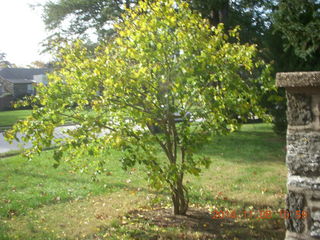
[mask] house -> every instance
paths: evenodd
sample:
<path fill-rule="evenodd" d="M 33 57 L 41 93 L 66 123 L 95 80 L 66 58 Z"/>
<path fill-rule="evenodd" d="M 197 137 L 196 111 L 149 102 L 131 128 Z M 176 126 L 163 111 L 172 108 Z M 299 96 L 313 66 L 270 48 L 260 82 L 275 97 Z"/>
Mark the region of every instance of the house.
<path fill-rule="evenodd" d="M 35 92 L 33 85 L 41 82 L 45 84 L 47 83 L 46 74 L 50 70 L 46 69 L 37 69 L 17 68 L 4 68 L 0 70 L 0 85 L 2 85 L 2 91 L 9 93 L 16 99 L 21 98 L 27 95 L 33 95 Z"/>
<path fill-rule="evenodd" d="M 46 73 L 50 71 L 49 69 L 45 69 L 11 68 L 2 68 L 0 71 L 0 110 L 10 108 L 10 102 L 15 100 L 20 99 L 26 96 L 35 94 L 35 90 L 34 86 L 39 83 L 47 84 L 47 80 Z"/>

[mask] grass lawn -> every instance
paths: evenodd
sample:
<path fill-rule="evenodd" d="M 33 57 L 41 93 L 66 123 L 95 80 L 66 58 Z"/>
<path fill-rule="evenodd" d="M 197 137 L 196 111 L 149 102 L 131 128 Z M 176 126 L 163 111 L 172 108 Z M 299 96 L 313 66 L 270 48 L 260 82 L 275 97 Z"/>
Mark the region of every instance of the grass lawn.
<path fill-rule="evenodd" d="M 0 130 L 4 127 L 9 127 L 11 126 L 19 120 L 25 119 L 27 116 L 31 115 L 32 111 L 33 110 L 12 110 L 8 111 L 0 111 Z M 65 123 L 72 124 L 74 121 L 75 120 L 71 118 L 67 118 Z M 95 113 L 88 111 L 83 111 L 84 114 L 95 114 Z M 74 114 L 70 111 L 65 112 L 70 115 Z"/>
<path fill-rule="evenodd" d="M 23 119 L 30 115 L 32 110 L 13 110 L 9 111 L 0 111 L 0 127 L 5 127 L 12 126 L 13 124 L 19 120 Z"/>
<path fill-rule="evenodd" d="M 269 124 L 251 124 L 243 126 L 242 130 L 229 136 L 218 137 L 198 152 L 212 159 L 211 167 L 207 169 L 198 177 L 188 177 L 190 189 L 190 209 L 187 216 L 172 217 L 170 206 L 170 198 L 167 192 L 156 193 L 148 187 L 143 167 L 137 166 L 126 172 L 122 170 L 118 160 L 120 155 L 117 151 L 102 157 L 108 160 L 108 173 L 99 177 L 99 181 L 93 182 L 89 173 L 74 173 L 66 164 L 56 169 L 52 168 L 52 151 L 46 151 L 31 161 L 18 156 L 0 159 L 0 239 L 40 240 L 45 239 L 220 239 L 267 239 L 284 239 L 284 224 L 278 213 L 279 209 L 284 208 L 284 199 L 286 188 L 285 145 L 284 140 L 274 135 Z M 220 219 L 212 219 L 214 210 L 236 212 L 236 217 L 227 217 Z M 259 214 L 268 210 L 272 211 L 271 219 L 261 219 Z M 244 212 L 253 214 L 244 216 Z"/>

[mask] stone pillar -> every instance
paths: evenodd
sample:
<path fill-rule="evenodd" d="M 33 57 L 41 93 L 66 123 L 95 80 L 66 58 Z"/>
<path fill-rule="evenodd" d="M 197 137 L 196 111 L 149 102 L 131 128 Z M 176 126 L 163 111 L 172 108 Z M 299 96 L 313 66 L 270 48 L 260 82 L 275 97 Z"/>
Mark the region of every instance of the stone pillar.
<path fill-rule="evenodd" d="M 286 240 L 307 239 L 320 239 L 320 122 L 320 72 L 293 72 L 291 73 L 278 73 L 276 85 L 279 87 L 285 87 L 287 96 L 287 104 L 288 108 L 287 113 L 288 126 L 287 135 L 287 149 L 286 162 L 288 169 L 288 176 L 287 185 L 288 193 L 286 199 L 287 208 L 290 212 L 290 218 L 286 219 Z M 305 219 L 297 219 L 297 211 L 304 211 L 308 214 Z"/>

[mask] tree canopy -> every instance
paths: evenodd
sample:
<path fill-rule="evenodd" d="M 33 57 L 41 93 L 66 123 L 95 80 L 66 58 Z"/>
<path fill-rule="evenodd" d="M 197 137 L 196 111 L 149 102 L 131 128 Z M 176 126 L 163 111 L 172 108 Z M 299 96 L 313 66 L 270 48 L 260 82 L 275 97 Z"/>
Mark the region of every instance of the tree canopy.
<path fill-rule="evenodd" d="M 198 14 L 191 11 L 187 3 L 182 1 L 166 0 L 167 1 L 142 2 L 132 10 L 127 9 L 122 18 L 115 26 L 117 37 L 111 42 L 99 46 L 93 57 L 79 41 L 62 50 L 60 57 L 60 68 L 50 75 L 49 85 L 39 88 L 36 96 L 23 104 L 34 104 L 32 115 L 25 120 L 19 122 L 5 135 L 12 140 L 18 132 L 23 132 L 24 140 L 33 142 L 33 148 L 28 150 L 26 155 L 31 156 L 54 143 L 60 146 L 54 151 L 57 164 L 64 159 L 80 168 L 84 168 L 89 164 L 95 164 L 100 172 L 105 162 L 89 163 L 85 161 L 85 154 L 96 154 L 116 148 L 122 152 L 122 162 L 125 169 L 139 163 L 145 167 L 149 181 L 153 187 L 170 189 L 175 214 L 185 214 L 188 208 L 188 195 L 184 180 L 185 174 L 199 175 L 202 166 L 209 166 L 210 160 L 205 157 L 196 157 L 195 152 L 214 135 L 230 133 L 239 127 L 239 122 L 254 116 L 264 116 L 264 110 L 258 105 L 259 93 L 267 88 L 265 77 L 256 77 L 257 70 L 262 70 L 266 66 L 255 58 L 257 51 L 255 45 L 240 44 L 237 28 L 225 33 L 222 25 L 213 27 Z M 53 137 L 54 128 L 64 123 L 68 118 L 79 124 L 74 130 L 68 130 L 69 138 L 59 139 Z M 163 154 L 157 154 L 160 148 Z"/>
<path fill-rule="evenodd" d="M 275 29 L 281 33 L 282 37 L 285 41 L 285 48 L 287 49 L 291 47 L 293 48 L 296 55 L 300 57 L 305 59 L 309 57 L 315 56 L 320 57 L 320 0 L 309 0 L 305 1 L 297 0 L 281 0 L 278 5 L 276 10 L 273 16 L 274 18 L 273 22 Z"/>
<path fill-rule="evenodd" d="M 189 2 L 192 9 L 199 11 L 202 15 L 202 17 L 208 19 L 212 25 L 216 26 L 220 23 L 224 23 L 226 31 L 240 25 L 240 31 L 241 41 L 251 43 L 258 44 L 262 57 L 268 62 L 273 62 L 275 71 L 314 70 L 318 69 L 319 47 L 318 43 L 319 37 L 318 29 L 319 21 L 319 0 L 302 1 L 296 0 L 292 1 L 282 0 L 263 0 L 259 1 L 253 0 L 193 0 Z M 43 16 L 47 27 L 52 34 L 47 40 L 45 45 L 46 49 L 52 48 L 52 43 L 76 38 L 89 39 L 88 46 L 93 45 L 100 41 L 105 41 L 106 37 L 114 34 L 112 23 L 120 19 L 125 7 L 130 8 L 136 5 L 139 0 L 120 0 L 116 1 L 104 0 L 84 1 L 86 0 L 58 0 L 57 2 L 49 1 L 42 5 L 44 11 Z M 98 42 L 91 37 L 96 35 Z"/>
<path fill-rule="evenodd" d="M 10 62 L 6 59 L 6 53 L 2 52 L 0 52 L 0 68 L 12 67 L 16 66 Z"/>
<path fill-rule="evenodd" d="M 88 37 L 88 34 L 95 35 L 100 39 L 105 38 L 108 33 L 113 32 L 112 25 L 114 21 L 119 19 L 125 8 L 129 8 L 138 1 L 136 0 L 93 0 L 89 1 L 85 0 L 60 0 L 56 2 L 49 1 L 42 5 L 44 22 L 48 30 L 51 30 L 55 34 L 50 37 L 58 36 L 64 38 L 69 38 L 72 36 L 77 38 L 82 37 Z"/>
<path fill-rule="evenodd" d="M 115 1 L 109 0 L 96 0 L 92 1 L 80 0 L 60 0 L 55 2 L 49 1 L 42 5 L 43 9 L 43 16 L 46 27 L 54 34 L 50 37 L 59 38 L 69 38 L 72 36 L 78 38 L 87 38 L 89 34 L 97 36 L 101 40 L 107 36 L 114 33 L 112 26 L 113 22 L 121 19 L 121 14 L 125 8 L 131 8 L 137 4 L 139 0 L 119 0 Z M 224 0 L 194 0 L 188 1 L 193 9 L 201 12 L 203 18 L 208 19 L 213 26 L 223 22 L 228 27 L 233 28 L 239 24 L 243 32 L 242 36 L 244 41 L 248 41 L 256 38 L 255 34 L 261 34 L 269 21 L 267 12 L 269 11 L 273 1 L 269 0 L 258 1 L 252 0 L 238 0 L 234 1 Z"/>

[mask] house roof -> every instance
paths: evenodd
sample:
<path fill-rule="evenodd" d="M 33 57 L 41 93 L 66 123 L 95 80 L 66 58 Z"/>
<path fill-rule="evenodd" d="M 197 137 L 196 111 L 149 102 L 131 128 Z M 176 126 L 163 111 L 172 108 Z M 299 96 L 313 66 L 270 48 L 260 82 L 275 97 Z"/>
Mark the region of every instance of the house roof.
<path fill-rule="evenodd" d="M 7 81 L 15 84 L 28 84 L 33 83 L 33 80 L 27 79 L 6 79 Z"/>
<path fill-rule="evenodd" d="M 50 71 L 49 70 L 44 68 L 38 69 L 18 68 L 4 68 L 0 69 L 0 77 L 1 77 L 13 83 L 32 83 L 32 82 L 34 75 L 40 75 L 45 74 Z"/>

